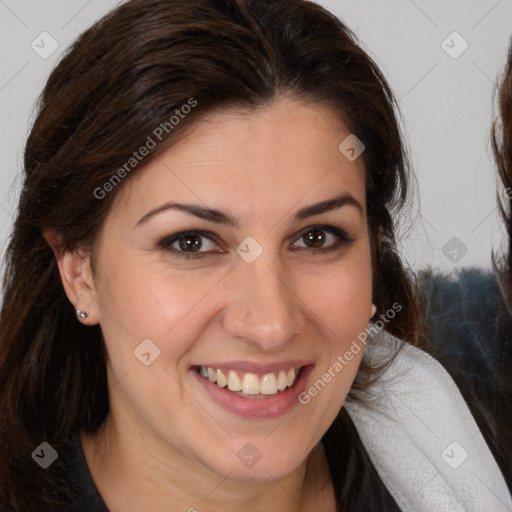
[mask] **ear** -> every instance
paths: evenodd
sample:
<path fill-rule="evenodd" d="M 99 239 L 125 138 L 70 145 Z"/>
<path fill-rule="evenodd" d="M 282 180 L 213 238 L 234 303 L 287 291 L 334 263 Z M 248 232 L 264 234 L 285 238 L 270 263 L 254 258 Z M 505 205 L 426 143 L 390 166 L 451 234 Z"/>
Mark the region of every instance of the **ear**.
<path fill-rule="evenodd" d="M 63 249 L 62 236 L 57 233 L 54 230 L 48 229 L 43 231 L 43 235 L 54 252 L 57 262 L 61 279 L 66 295 L 76 310 L 80 310 L 87 313 L 87 318 L 79 318 L 79 321 L 87 325 L 93 325 L 97 324 L 99 319 L 95 288 L 90 259 L 90 254 L 81 249 L 76 249 L 72 251 Z"/>

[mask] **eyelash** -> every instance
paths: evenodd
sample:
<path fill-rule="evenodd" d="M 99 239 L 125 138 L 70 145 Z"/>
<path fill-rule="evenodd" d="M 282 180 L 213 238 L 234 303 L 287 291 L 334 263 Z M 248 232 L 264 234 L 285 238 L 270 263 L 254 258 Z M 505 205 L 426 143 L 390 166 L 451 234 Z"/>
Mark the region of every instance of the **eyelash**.
<path fill-rule="evenodd" d="M 333 244 L 324 248 L 300 248 L 294 250 L 300 250 L 315 256 L 331 252 L 348 245 L 356 240 L 352 238 L 343 230 L 333 226 L 323 225 L 314 225 L 302 230 L 298 236 L 297 240 L 301 239 L 306 234 L 313 231 L 323 231 L 332 235 L 337 239 Z M 173 243 L 188 236 L 199 236 L 207 238 L 215 243 L 214 239 L 215 235 L 213 233 L 201 230 L 193 230 L 178 233 L 162 239 L 157 245 L 160 249 L 172 252 L 176 256 L 188 259 L 199 259 L 204 257 L 210 253 L 210 251 L 198 252 L 187 252 L 178 250 L 174 248 L 170 247 Z"/>

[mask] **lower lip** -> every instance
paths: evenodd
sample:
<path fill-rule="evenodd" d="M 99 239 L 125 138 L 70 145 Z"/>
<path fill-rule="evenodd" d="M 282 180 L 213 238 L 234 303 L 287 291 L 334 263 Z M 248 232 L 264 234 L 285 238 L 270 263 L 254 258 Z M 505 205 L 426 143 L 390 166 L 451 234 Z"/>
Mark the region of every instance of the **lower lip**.
<path fill-rule="evenodd" d="M 266 398 L 246 398 L 238 395 L 209 381 L 193 369 L 190 370 L 202 387 L 213 401 L 228 411 L 245 418 L 256 419 L 256 418 L 265 419 L 275 418 L 283 415 L 292 410 L 299 402 L 298 397 L 305 387 L 306 380 L 313 369 L 313 365 L 308 365 L 303 368 L 299 378 L 292 387 L 278 393 L 277 395 Z"/>

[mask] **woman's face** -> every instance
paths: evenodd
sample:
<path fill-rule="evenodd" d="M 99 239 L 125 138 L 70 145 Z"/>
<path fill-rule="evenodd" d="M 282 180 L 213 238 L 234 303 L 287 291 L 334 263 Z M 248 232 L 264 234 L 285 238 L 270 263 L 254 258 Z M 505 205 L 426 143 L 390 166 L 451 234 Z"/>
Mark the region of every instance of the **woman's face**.
<path fill-rule="evenodd" d="M 135 437 L 160 450 L 152 456 L 184 461 L 230 478 L 259 481 L 285 476 L 300 465 L 331 424 L 342 405 L 359 367 L 362 351 L 338 371 L 331 370 L 353 341 L 367 326 L 371 308 L 372 271 L 365 205 L 365 173 L 362 157 L 350 162 L 337 147 L 351 134 L 328 107 L 282 98 L 269 107 L 250 113 L 215 113 L 194 126 L 186 137 L 133 176 L 120 191 L 100 235 L 95 256 L 94 306 L 88 321 L 100 323 L 107 348 L 111 411 L 109 420 L 124 437 Z M 321 379 L 320 391 L 305 401 L 303 393 Z M 321 376 L 330 370 L 330 379 Z"/>

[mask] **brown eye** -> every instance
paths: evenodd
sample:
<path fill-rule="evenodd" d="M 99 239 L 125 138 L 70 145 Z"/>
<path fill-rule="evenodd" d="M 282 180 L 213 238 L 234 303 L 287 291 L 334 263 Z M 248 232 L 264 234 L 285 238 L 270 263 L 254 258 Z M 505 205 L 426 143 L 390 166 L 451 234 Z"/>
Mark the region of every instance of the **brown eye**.
<path fill-rule="evenodd" d="M 214 236 L 212 233 L 200 231 L 193 231 L 189 232 L 183 232 L 165 238 L 158 243 L 159 248 L 163 250 L 168 251 L 178 256 L 189 257 L 201 257 L 214 252 L 222 252 L 212 238 Z"/>
<path fill-rule="evenodd" d="M 326 240 L 326 236 L 324 232 L 320 230 L 312 230 L 303 235 L 303 240 L 305 244 L 309 247 L 318 248 L 323 246 Z"/>
<path fill-rule="evenodd" d="M 180 249 L 185 252 L 197 252 L 202 248 L 202 243 L 201 236 L 195 235 L 187 235 L 182 237 L 178 239 Z"/>
<path fill-rule="evenodd" d="M 293 249 L 299 249 L 308 252 L 320 254 L 346 246 L 356 240 L 351 238 L 346 232 L 333 226 L 321 226 L 312 226 L 302 231 L 299 239 L 293 245 Z"/>

